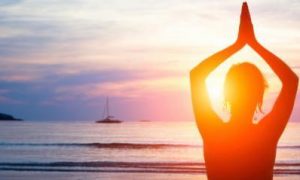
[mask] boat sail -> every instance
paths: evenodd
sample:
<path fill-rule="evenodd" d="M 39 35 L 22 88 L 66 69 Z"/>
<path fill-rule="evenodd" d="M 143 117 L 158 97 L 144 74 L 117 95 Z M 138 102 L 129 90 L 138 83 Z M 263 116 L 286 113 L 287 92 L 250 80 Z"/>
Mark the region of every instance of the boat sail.
<path fill-rule="evenodd" d="M 95 123 L 120 123 L 123 121 L 115 119 L 114 118 L 114 117 L 109 114 L 109 99 L 107 96 L 106 101 L 106 103 L 104 107 L 103 115 L 103 119 L 95 121 L 97 122 Z"/>

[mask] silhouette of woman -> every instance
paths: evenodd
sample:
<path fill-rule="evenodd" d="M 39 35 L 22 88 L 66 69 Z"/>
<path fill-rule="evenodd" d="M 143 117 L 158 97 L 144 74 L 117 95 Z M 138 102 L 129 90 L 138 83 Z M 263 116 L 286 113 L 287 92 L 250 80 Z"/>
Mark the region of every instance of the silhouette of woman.
<path fill-rule="evenodd" d="M 199 131 L 203 139 L 204 147 L 204 156 L 208 179 L 213 180 L 269 180 L 273 178 L 273 170 L 276 154 L 276 147 L 279 139 L 287 123 L 293 108 L 298 85 L 298 77 L 283 61 L 263 47 L 255 38 L 254 32 L 247 3 L 243 3 L 238 38 L 234 44 L 204 60 L 190 72 L 191 90 L 193 107 L 196 120 Z M 253 123 L 253 118 L 255 111 L 261 109 L 266 83 L 262 74 L 256 66 L 250 63 L 243 63 L 232 66 L 228 72 L 225 81 L 224 96 L 230 110 L 231 116 L 229 122 L 223 122 L 213 110 L 211 106 L 206 88 L 205 81 L 208 75 L 229 57 L 247 44 L 253 48 L 266 62 L 280 79 L 282 83 L 282 88 L 271 111 L 261 120 L 256 124 Z"/>

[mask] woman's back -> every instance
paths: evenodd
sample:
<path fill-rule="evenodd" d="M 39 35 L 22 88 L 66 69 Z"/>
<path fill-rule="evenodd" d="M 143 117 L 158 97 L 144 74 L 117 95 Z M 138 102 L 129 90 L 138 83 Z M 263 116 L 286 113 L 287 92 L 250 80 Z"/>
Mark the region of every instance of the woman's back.
<path fill-rule="evenodd" d="M 209 179 L 231 179 L 229 180 L 237 179 L 242 180 L 250 179 L 254 180 L 263 179 L 265 180 L 272 179 L 273 169 L 276 153 L 277 140 L 269 136 L 265 136 L 265 134 L 259 126 L 254 124 L 246 129 L 245 128 L 234 130 L 230 123 L 225 123 L 220 129 L 216 129 L 215 134 L 203 138 L 204 142 L 204 157 L 205 159 L 207 172 Z"/>

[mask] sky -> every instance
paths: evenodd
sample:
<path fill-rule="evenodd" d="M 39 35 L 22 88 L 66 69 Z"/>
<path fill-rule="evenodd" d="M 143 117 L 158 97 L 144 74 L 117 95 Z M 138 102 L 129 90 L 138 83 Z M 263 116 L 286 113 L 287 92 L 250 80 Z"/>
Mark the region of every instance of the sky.
<path fill-rule="evenodd" d="M 191 103 L 189 80 L 189 71 L 205 58 L 233 43 L 236 40 L 242 1 L 238 0 L 227 1 L 181 0 L 128 0 L 51 0 L 47 1 L 33 0 L 0 0 L 0 112 L 7 113 L 26 120 L 47 121 L 94 121 L 102 118 L 105 99 L 109 95 L 110 103 L 110 113 L 119 119 L 130 120 L 166 120 L 173 121 L 181 120 L 190 121 L 194 120 Z M 300 73 L 300 0 L 280 0 L 275 2 L 271 0 L 248 1 L 257 38 L 265 47 L 284 60 L 299 77 Z M 280 82 L 260 57 L 250 47 L 246 47 L 231 58 L 208 78 L 207 82 L 213 104 L 216 111 L 223 116 L 226 112 L 223 107 L 222 90 L 225 73 L 231 65 L 238 62 L 247 61 L 255 63 L 263 72 L 269 84 L 263 108 L 265 113 L 270 110 L 280 89 Z M 299 90 L 292 117 L 292 121 L 300 121 L 300 112 L 296 110 L 300 108 Z"/>

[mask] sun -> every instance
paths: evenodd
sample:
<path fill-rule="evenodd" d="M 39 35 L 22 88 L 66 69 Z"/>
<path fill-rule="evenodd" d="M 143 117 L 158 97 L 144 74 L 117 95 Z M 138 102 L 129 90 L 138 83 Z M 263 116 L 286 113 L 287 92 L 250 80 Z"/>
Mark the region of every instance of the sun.
<path fill-rule="evenodd" d="M 215 86 L 209 86 L 208 88 L 209 90 L 209 94 L 210 98 L 215 100 L 219 100 L 221 96 L 220 90 Z"/>
<path fill-rule="evenodd" d="M 224 82 L 220 78 L 216 77 L 210 77 L 212 78 L 208 78 L 207 82 L 206 80 L 206 85 L 209 97 L 212 105 L 217 105 L 221 103 L 222 103 L 223 99 L 223 86 Z"/>

